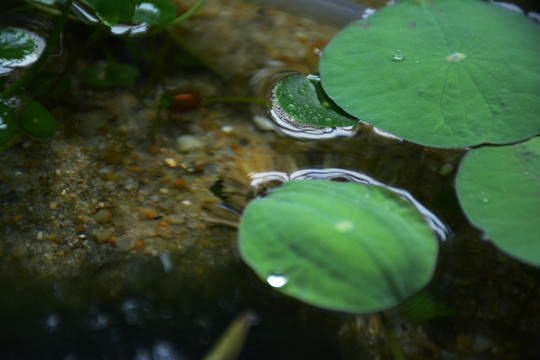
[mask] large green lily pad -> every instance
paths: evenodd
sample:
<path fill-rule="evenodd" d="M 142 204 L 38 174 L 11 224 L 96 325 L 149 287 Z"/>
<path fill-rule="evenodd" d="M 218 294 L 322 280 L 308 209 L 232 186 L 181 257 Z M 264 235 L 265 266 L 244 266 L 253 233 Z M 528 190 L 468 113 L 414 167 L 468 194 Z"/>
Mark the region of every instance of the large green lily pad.
<path fill-rule="evenodd" d="M 354 313 L 376 312 L 396 306 L 425 286 L 431 279 L 437 259 L 438 243 L 433 232 L 417 209 L 410 203 L 386 188 L 352 183 L 341 183 L 324 180 L 296 180 L 287 182 L 264 197 L 256 199 L 248 204 L 242 216 L 239 233 L 239 250 L 246 263 L 263 279 L 280 291 L 315 306 L 323 308 Z"/>
<path fill-rule="evenodd" d="M 540 138 L 534 138 L 526 142 L 510 146 L 496 147 L 484 147 L 472 150 L 467 154 L 462 163 L 457 176 L 457 191 L 461 205 L 470 221 L 479 228 L 483 229 L 495 244 L 504 252 L 528 264 L 540 267 Z"/>
<path fill-rule="evenodd" d="M 382 130 L 416 143 L 438 147 L 464 147 L 485 143 L 509 143 L 526 139 L 540 133 L 540 38 L 540 27 L 522 15 L 476 0 L 426 0 L 422 1 L 403 1 L 379 11 L 367 19 L 353 23 L 334 37 L 324 51 L 320 65 L 320 73 L 323 87 L 330 97 L 347 112 Z"/>

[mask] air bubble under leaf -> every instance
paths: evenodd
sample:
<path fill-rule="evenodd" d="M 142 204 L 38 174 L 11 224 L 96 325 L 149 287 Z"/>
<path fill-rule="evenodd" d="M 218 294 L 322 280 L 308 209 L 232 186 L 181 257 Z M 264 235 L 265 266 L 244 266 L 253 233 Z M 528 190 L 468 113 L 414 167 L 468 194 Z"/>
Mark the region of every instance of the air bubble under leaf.
<path fill-rule="evenodd" d="M 351 24 L 332 39 L 323 52 L 320 65 L 320 74 L 323 87 L 327 93 L 342 109 L 377 128 L 404 139 L 424 145 L 439 147 L 466 147 L 483 143 L 510 143 L 526 139 L 540 133 L 540 49 L 540 26 L 522 15 L 476 0 L 427 0 L 423 1 L 402 1 L 380 10 L 369 18 Z"/>
<path fill-rule="evenodd" d="M 437 258 L 438 243 L 432 230 L 416 207 L 392 191 L 383 187 L 351 183 L 343 183 L 324 180 L 293 180 L 284 184 L 264 197 L 253 200 L 246 208 L 242 216 L 239 233 L 239 249 L 242 257 L 263 281 L 268 282 L 279 291 L 318 307 L 354 313 L 376 312 L 396 306 L 425 286 L 431 279 Z"/>
<path fill-rule="evenodd" d="M 484 147 L 471 150 L 464 159 L 459 170 L 457 178 L 457 191 L 460 203 L 467 216 L 472 223 L 486 232 L 489 238 L 504 252 L 528 264 L 540 267 L 540 138 L 536 137 L 526 142 L 509 146 L 495 147 Z"/>

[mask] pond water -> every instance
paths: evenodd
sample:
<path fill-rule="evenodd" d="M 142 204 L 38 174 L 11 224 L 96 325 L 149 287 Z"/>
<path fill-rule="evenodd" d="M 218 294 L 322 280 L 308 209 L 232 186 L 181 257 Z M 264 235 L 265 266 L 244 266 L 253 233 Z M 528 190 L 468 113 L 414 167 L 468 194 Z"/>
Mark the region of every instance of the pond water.
<path fill-rule="evenodd" d="M 225 354 L 222 359 L 393 359 L 392 341 L 398 344 L 406 359 L 534 359 L 540 357 L 540 303 L 538 299 L 538 273 L 498 252 L 461 214 L 452 183 L 464 151 L 430 149 L 380 135 L 366 126 L 347 139 L 301 140 L 259 127 L 264 110 L 250 103 L 212 102 L 212 98 L 250 98 L 265 89 L 265 79 L 283 70 L 315 72 L 320 51 L 338 29 L 303 18 L 243 2 L 210 0 L 195 16 L 172 31 L 150 38 L 106 39 L 74 64 L 69 93 L 47 104 L 61 125 L 54 138 L 36 139 L 25 135 L 0 155 L 0 359 L 202 359 L 234 320 L 239 319 L 227 344 L 241 349 L 239 357 Z M 441 247 L 437 272 L 427 294 L 441 304 L 441 316 L 424 321 L 409 315 L 426 312 L 423 302 L 409 304 L 415 311 L 390 310 L 380 315 L 352 315 L 318 309 L 282 295 L 256 276 L 240 259 L 235 241 L 238 215 L 219 206 L 222 200 L 211 191 L 227 195 L 227 207 L 240 211 L 253 196 L 249 174 L 269 172 L 293 173 L 300 169 L 338 168 L 363 173 L 388 186 L 406 190 L 450 228 L 453 234 Z M 142 74 L 135 86 L 100 90 L 83 84 L 78 75 L 88 66 L 105 63 L 106 58 L 137 65 Z M 88 26 L 69 21 L 61 48 L 47 64 L 47 70 L 60 72 L 92 34 Z M 190 112 L 157 111 L 161 94 L 166 91 L 176 94 L 199 94 L 203 104 Z M 177 6 L 185 12 L 195 1 L 181 1 Z"/>

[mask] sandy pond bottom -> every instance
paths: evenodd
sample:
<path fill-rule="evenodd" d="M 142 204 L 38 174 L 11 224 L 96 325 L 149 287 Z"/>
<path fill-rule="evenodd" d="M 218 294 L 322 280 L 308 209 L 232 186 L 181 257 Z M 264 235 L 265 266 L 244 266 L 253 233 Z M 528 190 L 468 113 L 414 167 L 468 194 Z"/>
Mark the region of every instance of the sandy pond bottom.
<path fill-rule="evenodd" d="M 296 141 L 256 127 L 252 109 L 246 106 L 216 105 L 162 118 L 157 129 L 157 140 L 152 144 L 153 95 L 140 98 L 136 89 L 97 91 L 78 86 L 73 91 L 71 105 L 53 109 L 62 126 L 54 139 L 40 140 L 25 138 L 0 156 L 0 359 L 201 359 L 233 319 L 248 310 L 255 316 L 240 359 L 393 359 L 381 319 L 374 315 L 357 316 L 319 310 L 280 295 L 260 280 L 243 264 L 236 251 L 236 229 L 217 223 L 235 223 L 234 216 L 224 218 L 210 211 L 219 201 L 209 190 L 221 177 L 247 195 L 247 173 L 274 170 L 290 172 L 301 168 L 339 167 L 362 172 L 392 186 L 404 188 L 443 219 L 453 229 L 455 237 L 443 246 L 433 293 L 455 311 L 453 315 L 421 323 L 405 319 L 395 310 L 383 315 L 407 359 L 535 359 L 540 353 L 540 311 L 535 273 L 495 251 L 462 217 L 453 197 L 452 180 L 462 152 L 437 151 L 378 137 L 366 130 L 353 139 L 338 141 Z M 167 88 L 194 90 L 206 96 L 252 96 L 254 86 L 249 81 L 258 70 L 275 67 L 315 69 L 317 59 L 313 52 L 322 47 L 336 30 L 274 11 L 264 10 L 238 2 L 212 1 L 178 33 L 231 78 L 228 83 L 209 73 L 187 73 L 167 78 Z"/>

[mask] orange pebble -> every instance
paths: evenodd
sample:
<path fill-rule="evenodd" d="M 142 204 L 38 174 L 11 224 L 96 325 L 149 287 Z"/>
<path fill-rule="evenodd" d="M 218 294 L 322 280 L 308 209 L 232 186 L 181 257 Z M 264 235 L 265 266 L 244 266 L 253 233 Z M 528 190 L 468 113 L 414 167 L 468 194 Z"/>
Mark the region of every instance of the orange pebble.
<path fill-rule="evenodd" d="M 174 184 L 175 188 L 179 189 L 183 189 L 187 187 L 187 185 L 184 179 L 182 178 L 177 178 L 174 182 Z"/>

